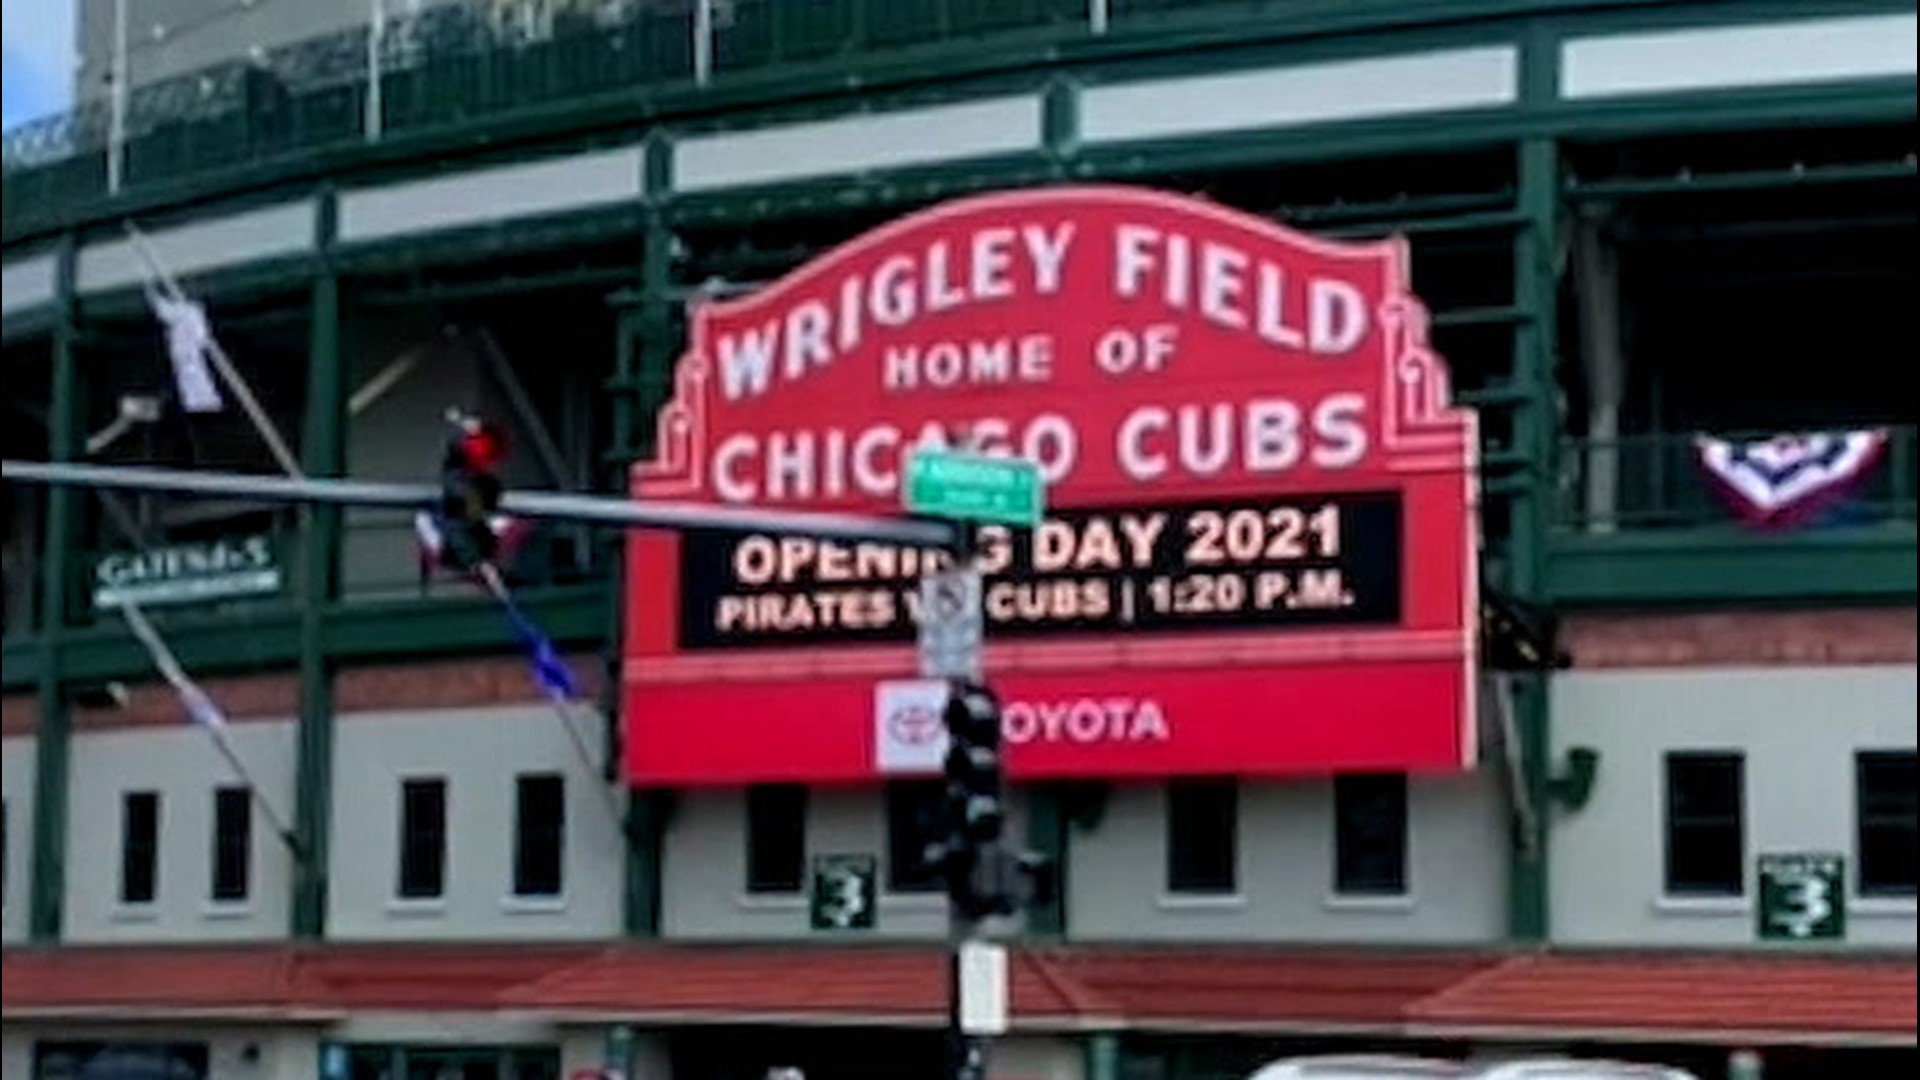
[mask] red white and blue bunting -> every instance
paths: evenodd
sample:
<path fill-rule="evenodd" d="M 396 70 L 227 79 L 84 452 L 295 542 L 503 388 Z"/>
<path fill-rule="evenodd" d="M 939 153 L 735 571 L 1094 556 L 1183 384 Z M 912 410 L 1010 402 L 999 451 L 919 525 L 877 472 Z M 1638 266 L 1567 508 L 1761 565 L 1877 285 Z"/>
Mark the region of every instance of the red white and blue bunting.
<path fill-rule="evenodd" d="M 1884 453 L 1889 435 L 1883 428 L 1845 432 L 1787 435 L 1749 441 L 1730 441 L 1702 435 L 1695 438 L 1696 448 L 1702 468 L 1736 511 L 1753 526 L 1779 528 L 1798 526 L 1849 495 L 1872 470 Z"/>

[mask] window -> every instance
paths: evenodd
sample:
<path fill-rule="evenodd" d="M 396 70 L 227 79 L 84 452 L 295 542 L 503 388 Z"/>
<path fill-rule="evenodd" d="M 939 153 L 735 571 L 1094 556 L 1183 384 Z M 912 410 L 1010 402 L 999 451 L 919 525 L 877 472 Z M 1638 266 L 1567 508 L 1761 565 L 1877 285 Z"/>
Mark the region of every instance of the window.
<path fill-rule="evenodd" d="M 431 899 L 443 896 L 446 852 L 446 783 L 442 778 L 403 780 L 401 798 L 399 896 L 406 899 Z"/>
<path fill-rule="evenodd" d="M 562 1075 L 558 1050 L 550 1047 L 526 1046 L 519 1047 L 422 1045 L 418 1044 L 370 1044 L 335 1046 L 344 1060 L 343 1080 L 556 1080 Z"/>
<path fill-rule="evenodd" d="M 782 784 L 750 787 L 747 791 L 747 891 L 751 893 L 791 893 L 801 891 L 803 886 L 805 850 L 806 787 Z"/>
<path fill-rule="evenodd" d="M 1369 896 L 1404 896 L 1407 892 L 1408 818 L 1405 775 L 1344 775 L 1335 779 L 1335 893 L 1342 895 Z"/>
<path fill-rule="evenodd" d="M 157 889 L 158 838 L 160 798 L 156 792 L 130 792 L 123 795 L 122 836 L 122 861 L 119 900 L 124 904 L 149 904 L 155 900 Z"/>
<path fill-rule="evenodd" d="M 565 837 L 565 778 L 558 774 L 533 774 L 517 777 L 515 858 L 513 891 L 516 896 L 555 897 L 562 893 Z"/>
<path fill-rule="evenodd" d="M 1237 888 L 1237 785 L 1230 779 L 1173 780 L 1167 787 L 1167 882 L 1170 893 L 1232 894 Z"/>
<path fill-rule="evenodd" d="M 94 1080 L 98 1078 L 164 1078 L 168 1080 L 205 1080 L 210 1075 L 208 1046 L 204 1043 L 172 1043 L 121 1041 L 42 1041 L 34 1043 L 34 1080 Z"/>
<path fill-rule="evenodd" d="M 926 863 L 926 849 L 944 839 L 941 824 L 943 814 L 944 782 L 939 780 L 894 781 L 886 789 L 888 825 L 888 890 L 894 892 L 932 892 L 944 889 L 944 882 L 937 868 Z"/>
<path fill-rule="evenodd" d="M 243 787 L 224 787 L 215 791 L 211 898 L 218 902 L 244 901 L 249 895 L 252 824 L 250 791 Z"/>
<path fill-rule="evenodd" d="M 1916 839 L 1920 829 L 1920 800 L 1916 796 L 1916 753 L 1906 752 L 1864 752 L 1857 755 L 1856 766 L 1858 892 L 1863 896 L 1915 897 L 1916 893 Z"/>
<path fill-rule="evenodd" d="M 1741 896 L 1745 891 L 1744 792 L 1743 757 L 1734 753 L 1672 753 L 1666 758 L 1666 848 L 1665 891 L 1674 896 Z"/>

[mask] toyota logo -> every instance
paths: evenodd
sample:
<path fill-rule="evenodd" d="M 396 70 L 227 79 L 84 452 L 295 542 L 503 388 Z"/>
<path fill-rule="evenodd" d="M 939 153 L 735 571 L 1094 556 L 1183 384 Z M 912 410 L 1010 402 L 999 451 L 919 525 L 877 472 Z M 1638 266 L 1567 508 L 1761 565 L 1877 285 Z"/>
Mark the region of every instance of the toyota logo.
<path fill-rule="evenodd" d="M 894 738 L 902 744 L 918 746 L 932 744 L 944 729 L 944 723 L 937 710 L 926 705 L 912 704 L 894 711 L 888 719 L 889 728 Z"/>

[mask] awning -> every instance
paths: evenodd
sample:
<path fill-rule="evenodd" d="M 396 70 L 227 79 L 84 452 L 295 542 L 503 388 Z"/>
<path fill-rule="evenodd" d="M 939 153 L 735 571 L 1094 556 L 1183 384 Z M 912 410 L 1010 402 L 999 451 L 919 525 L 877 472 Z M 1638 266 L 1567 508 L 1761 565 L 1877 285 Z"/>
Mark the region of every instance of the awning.
<path fill-rule="evenodd" d="M 1804 956 L 1675 952 L 1611 953 L 1217 946 L 1016 946 L 1011 956 L 1013 1028 L 1026 1031 L 1228 1032 L 1613 1042 L 1671 1041 L 1734 1045 L 1914 1046 L 1917 968 L 1913 956 Z M 731 944 L 433 945 L 397 943 L 318 945 L 61 946 L 5 949 L 0 1011 L 8 1020 L 200 1017 L 209 1020 L 323 1022 L 363 1010 L 506 1012 L 567 1022 L 618 1020 L 662 1026 L 750 1024 L 938 1027 L 945 1023 L 947 963 L 943 949 L 920 945 Z"/>

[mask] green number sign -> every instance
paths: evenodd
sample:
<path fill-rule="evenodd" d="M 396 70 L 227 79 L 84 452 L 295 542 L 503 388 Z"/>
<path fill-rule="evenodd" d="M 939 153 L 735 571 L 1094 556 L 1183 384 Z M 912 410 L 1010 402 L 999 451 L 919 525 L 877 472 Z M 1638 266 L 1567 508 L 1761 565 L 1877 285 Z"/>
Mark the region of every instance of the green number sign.
<path fill-rule="evenodd" d="M 810 912 L 812 929 L 827 931 L 871 929 L 875 926 L 877 902 L 875 857 L 870 855 L 820 855 L 813 858 Z"/>
<path fill-rule="evenodd" d="M 1845 934 L 1846 904 L 1845 857 L 1837 854 L 1763 854 L 1758 857 L 1759 900 L 1758 911 L 1758 933 L 1762 940 L 1806 941 L 1842 939 Z"/>

